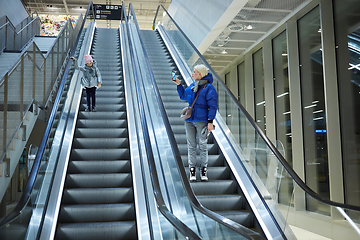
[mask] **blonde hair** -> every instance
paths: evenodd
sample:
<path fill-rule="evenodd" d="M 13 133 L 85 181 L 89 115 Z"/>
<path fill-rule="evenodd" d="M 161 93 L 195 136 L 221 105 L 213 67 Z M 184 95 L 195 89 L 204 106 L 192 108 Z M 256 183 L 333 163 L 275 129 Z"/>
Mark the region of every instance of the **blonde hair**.
<path fill-rule="evenodd" d="M 197 65 L 193 68 L 196 70 L 200 73 L 202 79 L 204 77 L 208 74 L 208 69 L 205 65 L 201 64 L 199 65 Z"/>

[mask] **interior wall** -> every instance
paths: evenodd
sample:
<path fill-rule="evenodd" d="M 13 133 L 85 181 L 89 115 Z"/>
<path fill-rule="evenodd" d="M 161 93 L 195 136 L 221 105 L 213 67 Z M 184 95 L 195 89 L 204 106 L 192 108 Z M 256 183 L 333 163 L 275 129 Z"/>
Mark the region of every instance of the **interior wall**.
<path fill-rule="evenodd" d="M 10 20 L 15 27 L 17 25 L 27 17 L 28 17 L 28 14 L 20 0 L 10 0 L 12 1 L 6 0 L 0 0 L 0 17 L 2 17 L 6 15 Z"/>

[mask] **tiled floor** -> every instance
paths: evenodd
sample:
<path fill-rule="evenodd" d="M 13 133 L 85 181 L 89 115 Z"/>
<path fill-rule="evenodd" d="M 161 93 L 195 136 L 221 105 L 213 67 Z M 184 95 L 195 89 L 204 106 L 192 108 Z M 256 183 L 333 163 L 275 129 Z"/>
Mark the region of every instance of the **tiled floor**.
<path fill-rule="evenodd" d="M 294 226 L 290 226 L 290 227 L 298 240 L 332 240 L 330 239 L 319 235 L 302 229 Z"/>

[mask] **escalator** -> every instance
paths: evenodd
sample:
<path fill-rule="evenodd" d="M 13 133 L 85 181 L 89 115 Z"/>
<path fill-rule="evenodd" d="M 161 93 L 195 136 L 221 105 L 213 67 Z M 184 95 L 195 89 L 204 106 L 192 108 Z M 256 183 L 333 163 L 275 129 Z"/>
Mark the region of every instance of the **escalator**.
<path fill-rule="evenodd" d="M 55 239 L 137 239 L 131 169 L 128 134 L 122 72 L 121 55 L 119 43 L 119 33 L 117 29 L 96 29 L 91 53 L 96 61 L 103 80 L 102 87 L 96 91 L 96 112 L 85 112 L 86 102 L 86 93 L 83 91 L 77 119 L 75 133 L 73 141 L 59 216 Z"/>
<path fill-rule="evenodd" d="M 240 188 L 232 175 L 231 171 L 224 160 L 224 157 L 213 136 L 210 135 L 208 143 L 209 158 L 208 167 L 208 172 L 209 182 L 196 181 L 191 183 L 191 186 L 200 203 L 205 207 L 244 226 L 262 233 L 262 231 L 244 196 Z M 181 76 L 171 56 L 157 31 L 146 30 L 142 30 L 141 33 L 155 79 L 161 95 L 169 121 L 177 143 L 185 169 L 187 174 L 189 174 L 187 149 L 187 143 L 185 131 L 184 122 L 179 116 L 181 111 L 187 104 L 179 98 L 176 90 L 176 86 L 171 80 L 171 71 L 177 71 L 180 80 Z M 200 179 L 199 173 L 199 169 L 196 170 L 197 179 Z"/>
<path fill-rule="evenodd" d="M 232 133 L 222 121 L 220 111 L 216 120 L 217 131 L 211 135 L 208 143 L 209 155 L 208 182 L 200 182 L 188 183 L 187 150 L 185 131 L 179 112 L 186 104 L 180 101 L 176 91 L 176 86 L 171 80 L 171 70 L 176 71 L 183 84 L 188 84 L 188 76 L 179 62 L 164 35 L 161 31 L 140 31 L 147 54 L 143 59 L 139 53 L 128 53 L 128 46 L 123 45 L 124 32 L 108 29 L 96 29 L 94 35 L 90 32 L 84 42 L 92 42 L 91 53 L 97 61 L 103 80 L 102 87 L 97 90 L 97 112 L 85 112 L 86 101 L 84 91 L 77 91 L 81 96 L 76 101 L 76 90 L 70 90 L 75 100 L 62 106 L 64 112 L 68 111 L 66 130 L 60 136 L 65 139 L 60 145 L 62 149 L 56 157 L 60 161 L 69 159 L 68 163 L 58 164 L 53 183 L 49 202 L 59 203 L 58 208 L 47 205 L 47 213 L 43 215 L 42 231 L 50 229 L 48 223 L 55 222 L 55 239 L 218 239 L 293 239 L 286 222 L 281 222 L 282 217 L 276 215 L 272 205 L 277 194 L 272 195 L 261 187 L 266 180 L 259 179 L 249 166 L 241 166 L 240 161 L 245 165 L 253 161 L 270 160 L 270 154 L 262 154 L 271 146 L 258 130 L 256 125 L 245 123 L 246 129 L 239 129 L 243 134 L 256 140 L 256 145 L 248 144 L 248 154 L 243 147 L 236 156 L 226 150 L 236 150 L 236 144 L 228 145 L 229 140 L 221 137 L 222 132 Z M 157 99 L 147 98 L 152 90 L 144 81 L 151 82 L 152 76 L 147 74 L 143 65 L 148 55 L 151 67 L 168 118 L 164 117 L 152 104 Z M 165 134 L 167 119 L 169 120 L 172 133 L 176 140 L 176 147 L 169 148 L 168 143 L 157 137 Z M 138 136 L 140 160 L 134 161 L 133 155 L 131 132 Z M 194 206 L 194 202 L 185 192 L 193 191 L 202 206 Z M 164 162 L 174 156 L 182 162 L 180 167 Z M 216 85 L 221 101 L 229 98 L 229 93 L 219 90 L 219 80 Z M 130 112 L 129 108 L 135 111 L 137 93 L 144 97 L 143 103 L 138 97 L 139 113 Z M 132 50 L 142 50 L 135 36 L 128 36 L 134 40 Z M 240 225 L 251 229 L 244 234 L 234 229 Z M 206 210 L 198 210 L 203 206 L 223 217 L 209 214 Z M 285 177 L 299 183 L 295 173 Z M 139 211 L 147 212 L 147 216 L 143 218 L 139 217 Z M 134 24 L 137 20 L 134 15 L 127 18 Z M 135 27 L 128 29 L 129 35 L 136 33 Z M 125 81 L 125 77 L 132 71 L 134 76 Z M 41 237 L 35 239 L 51 239 L 41 232 Z M 161 194 L 165 194 L 161 202 L 155 201 Z M 64 188 L 57 192 L 56 186 L 64 184 Z M 143 175 L 134 175 L 134 169 L 139 170 Z M 190 58 L 195 54 L 186 52 L 183 54 Z M 249 192 L 248 186 L 255 188 L 257 192 Z M 133 63 L 129 66 L 123 63 L 131 59 Z M 180 152 L 181 158 L 176 157 L 176 150 Z M 56 174 L 64 176 L 61 182 Z M 66 149 L 67 141 L 72 148 Z M 164 214 L 167 207 L 172 211 Z M 54 142 L 59 141 L 55 133 Z M 139 188 L 144 195 L 138 195 Z M 57 198 L 53 195 L 59 195 L 57 201 L 51 201 Z M 140 71 L 137 77 L 136 67 Z M 234 122 L 243 122 L 242 118 Z M 252 202 L 261 202 L 258 206 Z M 61 116 L 59 122 L 66 118 Z M 39 202 L 42 206 L 48 203 Z M 85 49 L 80 56 L 86 54 Z M 173 145 L 172 137 L 168 137 Z M 45 178 L 49 174 L 45 171 Z M 276 150 L 270 150 L 277 154 Z"/>

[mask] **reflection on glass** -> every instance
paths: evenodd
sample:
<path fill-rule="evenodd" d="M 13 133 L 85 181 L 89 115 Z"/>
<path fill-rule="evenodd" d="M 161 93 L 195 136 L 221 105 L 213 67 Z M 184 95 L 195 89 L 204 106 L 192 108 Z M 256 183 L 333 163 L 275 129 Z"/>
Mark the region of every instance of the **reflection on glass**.
<path fill-rule="evenodd" d="M 266 126 L 265 105 L 265 99 L 264 78 L 263 61 L 263 57 L 262 48 L 255 53 L 253 54 L 254 78 L 254 82 L 255 110 L 255 119 L 260 128 L 264 131 L 265 135 L 266 133 Z"/>
<path fill-rule="evenodd" d="M 274 79 L 275 101 L 276 127 L 277 143 L 277 147 L 292 167 L 292 143 L 290 114 L 291 116 L 290 108 L 290 101 L 289 84 L 288 69 L 287 42 L 286 33 L 285 31 L 272 40 L 273 56 L 273 69 Z M 284 178 L 278 167 L 276 174 L 282 178 L 280 189 L 279 202 L 288 204 L 291 200 L 291 195 L 293 188 L 292 179 Z"/>
<path fill-rule="evenodd" d="M 360 5 L 348 0 L 334 0 L 336 45 L 338 46 L 337 57 L 337 67 L 339 91 L 340 115 L 341 122 L 342 154 L 344 171 L 345 203 L 360 206 L 360 163 L 359 159 L 360 137 L 360 116 L 359 112 L 360 98 L 360 28 L 359 26 L 360 18 L 359 14 L 360 9 Z M 360 215 L 350 211 L 349 215 L 360 223 Z"/>
<path fill-rule="evenodd" d="M 323 67 L 322 60 L 321 37 L 320 18 L 319 7 L 318 6 L 298 21 L 300 66 L 301 82 L 303 124 L 304 144 L 304 149 L 306 178 L 306 182 L 309 187 L 324 198 L 329 199 L 329 174 L 328 167 L 327 144 L 326 122 L 324 88 Z M 320 212 L 328 214 L 330 209 L 321 205 L 307 197 L 307 210 Z"/>

